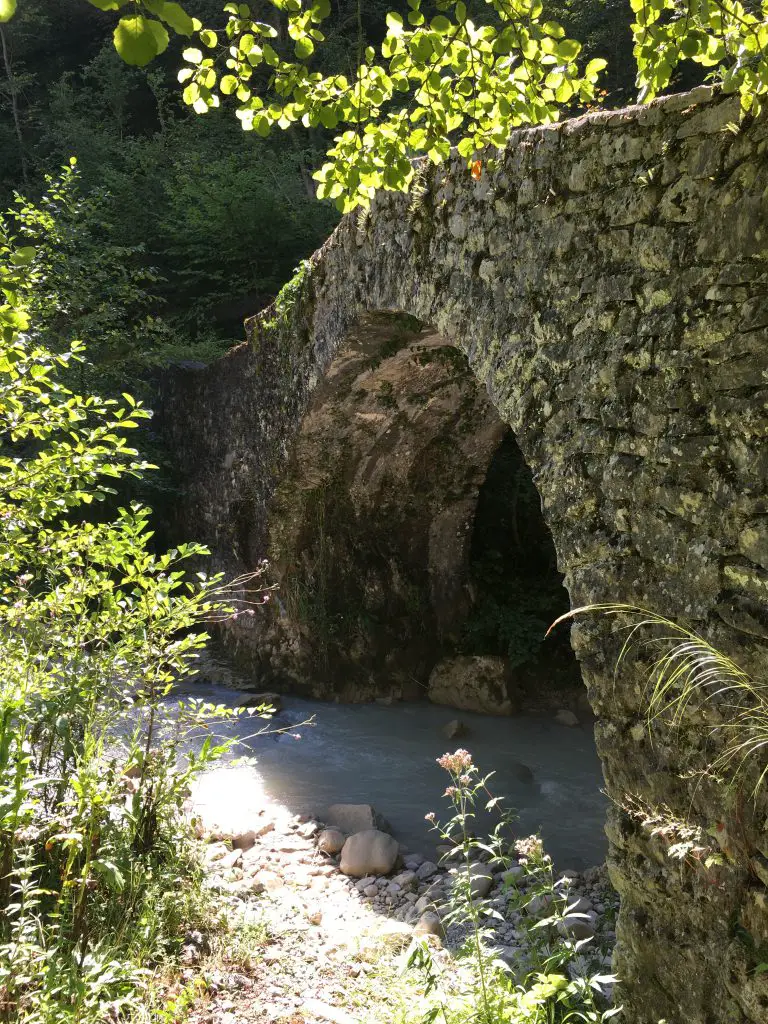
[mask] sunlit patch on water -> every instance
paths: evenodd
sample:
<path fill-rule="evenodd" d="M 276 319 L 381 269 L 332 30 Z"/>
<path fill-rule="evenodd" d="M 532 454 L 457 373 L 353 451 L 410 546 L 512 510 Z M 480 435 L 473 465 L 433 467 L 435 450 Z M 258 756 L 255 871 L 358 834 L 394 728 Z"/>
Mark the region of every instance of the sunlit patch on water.
<path fill-rule="evenodd" d="M 275 724 L 294 726 L 288 735 L 252 738 L 257 723 L 252 719 L 217 727 L 220 732 L 245 738 L 229 759 L 249 753 L 252 764 L 214 768 L 195 784 L 194 800 L 206 820 L 226 829 L 247 828 L 267 799 L 286 808 L 286 812 L 321 815 L 329 803 L 370 803 L 389 820 L 398 838 L 410 848 L 427 852 L 437 840 L 423 816 L 432 809 L 440 816 L 447 777 L 434 761 L 447 750 L 465 746 L 483 771 L 495 771 L 489 787 L 518 812 L 520 834 L 541 830 L 548 850 L 558 865 L 577 869 L 603 862 L 606 850 L 604 825 L 607 801 L 602 792 L 603 780 L 591 727 L 567 728 L 545 716 L 489 717 L 423 703 L 338 705 L 287 698 Z M 217 687 L 195 686 L 188 691 L 205 699 L 234 706 L 243 702 L 245 694 Z M 457 716 L 470 732 L 459 740 L 446 740 L 441 729 Z M 313 716 L 314 726 L 297 725 Z"/>

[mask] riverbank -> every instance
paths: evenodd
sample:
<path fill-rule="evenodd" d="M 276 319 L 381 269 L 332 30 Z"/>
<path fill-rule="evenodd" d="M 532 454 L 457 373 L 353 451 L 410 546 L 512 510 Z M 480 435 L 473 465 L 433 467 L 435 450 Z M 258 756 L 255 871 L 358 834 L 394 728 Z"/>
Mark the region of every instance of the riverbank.
<path fill-rule="evenodd" d="M 195 1024 L 399 1024 L 420 1020 L 430 1001 L 418 971 L 402 971 L 420 933 L 430 947 L 434 970 L 454 995 L 471 983 L 469 964 L 460 957 L 467 927 L 444 919 L 458 863 L 450 858 L 438 864 L 400 846 L 395 863 L 387 875 L 349 876 L 340 872 L 338 846 L 346 837 L 326 832 L 322 824 L 263 797 L 242 804 L 242 828 L 221 829 L 211 786 L 196 807 L 206 883 L 226 924 L 216 936 L 190 931 L 183 952 L 186 965 L 180 978 L 168 988 L 169 1001 L 189 992 L 188 1020 Z M 542 963 L 542 955 L 571 946 L 567 969 L 569 977 L 609 975 L 616 902 L 603 868 L 553 873 L 551 894 L 540 895 L 540 881 L 526 870 L 526 840 L 520 841 L 509 865 L 487 864 L 479 871 L 481 899 L 489 943 L 514 979 L 522 981 Z M 220 769 L 218 787 L 232 786 L 237 778 Z M 356 808 L 347 822 L 366 824 L 364 809 Z"/>

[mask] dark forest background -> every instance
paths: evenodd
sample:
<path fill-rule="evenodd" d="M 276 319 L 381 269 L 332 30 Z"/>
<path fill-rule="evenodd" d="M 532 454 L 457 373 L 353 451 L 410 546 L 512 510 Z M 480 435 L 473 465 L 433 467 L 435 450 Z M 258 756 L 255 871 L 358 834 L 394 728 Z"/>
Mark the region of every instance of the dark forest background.
<path fill-rule="evenodd" d="M 81 0 L 23 0 L 15 19 L 1 27 L 5 46 L 0 69 L 0 205 L 7 210 L 18 190 L 35 201 L 45 191 L 45 175 L 54 175 L 73 156 L 77 158 L 77 192 L 58 202 L 57 218 L 69 264 L 63 269 L 72 292 L 69 327 L 101 339 L 95 361 L 122 367 L 129 355 L 131 377 L 143 366 L 184 359 L 208 361 L 242 336 L 242 319 L 267 305 L 298 264 L 326 238 L 338 216 L 330 204 L 317 202 L 310 173 L 319 166 L 330 135 L 321 130 L 294 130 L 265 139 L 243 132 L 231 111 L 214 111 L 198 117 L 182 104 L 176 78 L 183 41 L 176 36 L 167 52 L 144 71 L 126 66 L 115 53 L 111 39 L 112 19 Z M 584 43 L 589 56 L 606 56 L 605 102 L 616 107 L 634 95 L 628 0 L 554 0 L 550 12 Z M 318 50 L 317 63 L 325 70 L 352 71 L 359 41 L 357 2 L 338 0 L 327 24 L 328 41 Z M 398 6 L 385 0 L 360 0 L 365 41 L 377 42 L 382 36 L 386 11 Z M 187 6 L 208 25 L 222 20 L 223 0 L 195 0 Z"/>

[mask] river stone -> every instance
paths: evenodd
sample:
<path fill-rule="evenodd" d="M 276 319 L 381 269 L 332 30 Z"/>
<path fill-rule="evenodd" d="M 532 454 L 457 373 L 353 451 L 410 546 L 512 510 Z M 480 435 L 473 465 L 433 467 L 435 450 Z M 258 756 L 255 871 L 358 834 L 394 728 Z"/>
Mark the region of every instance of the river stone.
<path fill-rule="evenodd" d="M 556 712 L 555 719 L 559 724 L 570 727 L 575 727 L 579 725 L 579 720 L 575 713 L 567 709 L 561 709 Z"/>
<path fill-rule="evenodd" d="M 530 916 L 538 916 L 549 909 L 553 901 L 553 896 L 547 892 L 533 896 L 525 905 L 525 909 Z"/>
<path fill-rule="evenodd" d="M 227 869 L 235 867 L 242 863 L 243 855 L 242 849 L 233 849 L 225 854 L 220 860 L 218 866 L 223 869 Z"/>
<path fill-rule="evenodd" d="M 568 900 L 568 907 L 569 913 L 577 913 L 586 914 L 593 910 L 592 902 L 587 897 L 582 896 L 572 901 Z"/>
<path fill-rule="evenodd" d="M 404 857 L 404 865 L 409 870 L 417 871 L 418 868 L 425 863 L 425 859 L 421 854 L 413 853 Z"/>
<path fill-rule="evenodd" d="M 433 863 L 429 861 L 424 861 L 416 870 L 416 877 L 421 881 L 425 881 L 433 877 L 438 871 L 438 867 Z"/>
<path fill-rule="evenodd" d="M 444 937 L 444 929 L 439 915 L 433 911 L 426 911 L 420 916 L 413 933 L 416 936 L 434 935 L 438 937 L 442 940 Z"/>
<path fill-rule="evenodd" d="M 508 662 L 503 657 L 477 656 L 461 656 L 445 659 L 437 664 L 430 675 L 427 697 L 434 703 L 448 705 L 459 709 L 497 715 L 510 715 L 514 708 L 508 692 L 509 678 Z"/>
<path fill-rule="evenodd" d="M 363 877 L 367 875 L 386 875 L 394 868 L 398 855 L 398 843 L 391 835 L 376 829 L 368 829 L 350 836 L 346 841 L 341 853 L 340 870 L 345 874 L 357 877 Z"/>
<path fill-rule="evenodd" d="M 265 691 L 250 695 L 237 706 L 244 708 L 256 708 L 269 705 L 275 713 L 280 712 L 283 707 L 281 695 L 275 692 Z"/>
<path fill-rule="evenodd" d="M 474 899 L 484 898 L 489 893 L 493 883 L 493 877 L 487 865 L 480 863 L 474 863 L 470 865 L 470 887 L 471 897 Z"/>
<path fill-rule="evenodd" d="M 324 853 L 331 855 L 338 854 L 342 849 L 346 840 L 345 834 L 338 829 L 331 828 L 326 829 L 319 833 L 317 845 L 319 850 Z"/>
<path fill-rule="evenodd" d="M 411 870 L 405 870 L 394 877 L 392 881 L 404 889 L 410 889 L 415 883 L 417 879 L 416 871 Z"/>
<path fill-rule="evenodd" d="M 350 804 L 340 803 L 329 806 L 325 814 L 325 820 L 326 824 L 340 830 L 348 835 L 350 835 L 367 830 L 374 829 L 384 832 L 391 833 L 391 827 L 384 817 L 377 812 L 370 804 Z"/>
<path fill-rule="evenodd" d="M 462 737 L 466 735 L 469 731 L 465 724 L 458 719 L 453 719 L 446 724 L 442 729 L 442 733 L 446 738 L 451 739 Z"/>
<path fill-rule="evenodd" d="M 509 770 L 516 780 L 525 784 L 532 784 L 534 781 L 534 775 L 532 770 L 528 766 L 521 762 L 512 762 L 509 767 Z"/>
<path fill-rule="evenodd" d="M 516 884 L 524 874 L 524 868 L 520 865 L 512 865 L 501 873 L 501 880 L 503 884 L 508 885 Z"/>
<path fill-rule="evenodd" d="M 595 933 L 595 927 L 591 919 L 576 913 L 569 913 L 560 920 L 557 925 L 558 930 L 562 936 L 578 940 L 582 940 L 594 937 Z"/>

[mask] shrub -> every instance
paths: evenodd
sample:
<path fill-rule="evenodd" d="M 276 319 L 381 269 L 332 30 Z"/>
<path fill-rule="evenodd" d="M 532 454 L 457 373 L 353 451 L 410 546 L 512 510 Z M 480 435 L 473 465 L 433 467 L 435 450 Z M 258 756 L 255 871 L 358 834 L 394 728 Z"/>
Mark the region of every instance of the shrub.
<path fill-rule="evenodd" d="M 116 1020 L 146 984 L 152 967 L 176 941 L 191 887 L 181 884 L 194 871 L 182 808 L 190 777 L 218 753 L 207 739 L 197 751 L 185 751 L 185 735 L 215 710 L 192 700 L 182 704 L 171 722 L 166 697 L 206 638 L 200 627 L 210 617 L 228 613 L 221 578 L 191 577 L 187 567 L 205 551 L 195 544 L 157 555 L 150 550 L 149 510 L 137 505 L 100 518 L 93 509 L 113 495 L 111 484 L 145 469 L 124 436 L 149 414 L 127 394 L 121 402 L 74 394 L 61 382 L 84 353 L 79 342 L 50 349 L 30 314 L 45 283 L 33 248 L 19 245 L 0 221 L 0 743 L 0 1019 L 27 1024 Z"/>

